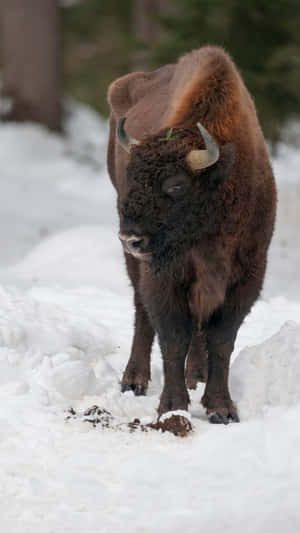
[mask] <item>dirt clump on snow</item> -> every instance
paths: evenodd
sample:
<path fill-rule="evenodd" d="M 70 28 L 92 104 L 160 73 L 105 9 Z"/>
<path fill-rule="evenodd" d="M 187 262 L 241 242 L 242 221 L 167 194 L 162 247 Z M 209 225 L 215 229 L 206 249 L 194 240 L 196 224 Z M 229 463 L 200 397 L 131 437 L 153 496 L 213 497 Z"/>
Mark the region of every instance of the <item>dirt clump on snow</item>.
<path fill-rule="evenodd" d="M 106 429 L 111 428 L 109 429 L 122 430 L 127 429 L 131 432 L 138 431 L 136 430 L 147 431 L 149 426 L 142 424 L 138 418 L 135 418 L 134 420 L 127 423 L 118 422 L 116 418 L 108 411 L 105 409 L 103 409 L 96 405 L 95 405 L 82 412 L 78 412 L 71 406 L 67 411 L 66 421 L 77 419 L 81 420 L 83 422 L 88 422 L 94 427 L 100 426 L 101 428 Z"/>
<path fill-rule="evenodd" d="M 167 431 L 172 433 L 176 436 L 184 437 L 188 435 L 192 430 L 192 424 L 185 416 L 172 414 L 172 416 L 162 420 L 159 419 L 156 423 L 153 423 L 149 425 L 152 429 L 159 430 L 163 432 Z"/>
<path fill-rule="evenodd" d="M 172 414 L 169 418 L 160 419 L 154 423 L 142 424 L 140 420 L 137 418 L 129 422 L 118 422 L 114 416 L 110 412 L 95 405 L 80 413 L 76 411 L 72 406 L 67 411 L 66 421 L 75 420 L 75 419 L 90 423 L 94 427 L 99 426 L 104 429 L 125 430 L 129 430 L 130 433 L 137 431 L 147 432 L 147 431 L 151 430 L 174 433 L 174 435 L 183 437 L 192 431 L 192 423 L 184 416 Z"/>

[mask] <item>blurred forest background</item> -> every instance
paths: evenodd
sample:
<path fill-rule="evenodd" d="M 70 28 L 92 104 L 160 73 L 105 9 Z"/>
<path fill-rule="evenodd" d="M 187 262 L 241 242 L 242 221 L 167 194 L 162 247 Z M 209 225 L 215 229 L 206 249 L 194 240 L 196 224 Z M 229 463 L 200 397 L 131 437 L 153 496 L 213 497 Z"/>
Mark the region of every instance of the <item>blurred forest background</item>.
<path fill-rule="evenodd" d="M 290 120 L 300 118 L 300 0 L 197 0 L 0 0 L 1 104 L 0 111 L 2 120 L 32 120 L 40 122 L 55 130 L 62 129 L 63 96 L 68 95 L 90 104 L 105 117 L 109 114 L 106 99 L 107 86 L 113 79 L 134 70 L 150 70 L 168 62 L 176 61 L 178 55 L 205 44 L 217 44 L 225 47 L 235 60 L 255 101 L 262 126 L 267 138 L 275 145 L 280 138 L 283 126 Z"/>

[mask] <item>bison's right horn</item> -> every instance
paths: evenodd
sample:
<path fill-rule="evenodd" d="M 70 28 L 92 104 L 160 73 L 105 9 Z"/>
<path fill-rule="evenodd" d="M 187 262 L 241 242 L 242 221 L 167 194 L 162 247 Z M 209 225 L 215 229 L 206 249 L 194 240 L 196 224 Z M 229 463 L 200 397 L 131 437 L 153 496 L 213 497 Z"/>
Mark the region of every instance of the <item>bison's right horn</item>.
<path fill-rule="evenodd" d="M 204 141 L 206 149 L 204 150 L 193 150 L 188 153 L 186 157 L 186 161 L 191 169 L 194 171 L 206 168 L 212 165 L 219 160 L 219 148 L 215 141 L 206 129 L 198 121 L 197 125 L 198 129 L 199 129 Z"/>
<path fill-rule="evenodd" d="M 132 147 L 132 145 L 139 145 L 140 143 L 141 142 L 129 136 L 126 132 L 124 126 L 126 120 L 125 116 L 118 121 L 117 128 L 117 137 L 119 142 L 124 149 L 129 153 Z"/>

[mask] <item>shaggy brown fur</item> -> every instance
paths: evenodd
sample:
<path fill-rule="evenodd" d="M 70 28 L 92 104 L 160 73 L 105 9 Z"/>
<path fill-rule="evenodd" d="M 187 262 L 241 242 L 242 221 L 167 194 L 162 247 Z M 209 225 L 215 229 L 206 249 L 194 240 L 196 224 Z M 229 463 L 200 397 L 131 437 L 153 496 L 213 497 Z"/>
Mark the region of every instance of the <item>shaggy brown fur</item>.
<path fill-rule="evenodd" d="M 225 51 L 217 47 L 205 47 L 187 54 L 174 65 L 169 65 L 150 73 L 133 73 L 116 80 L 109 88 L 111 115 L 110 139 L 108 151 L 108 168 L 113 183 L 117 190 L 121 232 L 146 237 L 147 247 L 151 260 L 144 263 L 125 253 L 128 273 L 134 288 L 136 313 L 135 330 L 131 356 L 122 380 L 122 390 L 132 389 L 137 394 L 145 393 L 150 377 L 150 353 L 155 331 L 158 335 L 164 363 L 165 383 L 160 402 L 159 415 L 169 410 L 186 409 L 189 401 L 186 385 L 195 387 L 198 380 L 206 380 L 206 389 L 202 401 L 212 422 L 223 423 L 239 419 L 228 390 L 229 362 L 237 332 L 244 318 L 257 298 L 262 286 L 266 264 L 266 256 L 273 229 L 276 204 L 276 192 L 268 155 L 253 103 L 234 64 Z M 217 163 L 204 170 L 193 172 L 186 163 L 186 155 L 190 150 L 203 148 L 203 142 L 196 125 L 200 121 L 219 144 L 220 157 Z M 126 153 L 116 139 L 116 123 L 125 114 L 127 133 L 143 142 Z M 174 179 L 183 184 L 184 192 L 174 197 L 166 192 L 166 185 Z M 167 131 L 173 127 L 171 139 L 167 140 Z"/>

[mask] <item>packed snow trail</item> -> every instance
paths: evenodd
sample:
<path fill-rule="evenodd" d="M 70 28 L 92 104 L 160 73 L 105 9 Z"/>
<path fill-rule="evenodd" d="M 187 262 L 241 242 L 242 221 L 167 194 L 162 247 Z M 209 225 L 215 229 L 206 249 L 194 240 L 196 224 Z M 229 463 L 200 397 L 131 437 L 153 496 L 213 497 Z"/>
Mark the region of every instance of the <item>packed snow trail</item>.
<path fill-rule="evenodd" d="M 133 319 L 132 295 L 124 268 L 121 248 L 116 237 L 117 227 L 115 196 L 105 170 L 106 128 L 93 112 L 83 106 L 73 106 L 67 126 L 68 136 L 63 139 L 33 125 L 0 125 L 0 146 L 3 200 L 0 215 L 1 272 L 0 313 L 0 528 L 11 533 L 58 533 L 179 532 L 240 533 L 299 532 L 300 446 L 300 302 L 299 211 L 300 204 L 299 153 L 283 146 L 275 163 L 279 185 L 279 212 L 275 237 L 272 246 L 263 299 L 256 304 L 240 330 L 234 353 L 230 383 L 233 398 L 237 401 L 242 422 L 224 427 L 210 425 L 200 404 L 202 386 L 191 392 L 191 412 L 194 431 L 187 439 L 179 439 L 170 434 L 126 430 L 126 423 L 138 417 L 145 424 L 155 419 L 163 379 L 159 349 L 155 344 L 152 361 L 152 378 L 147 397 L 136 397 L 130 392 L 121 395 L 119 381 L 130 351 Z M 110 412 L 122 429 L 107 429 L 85 423 L 79 418 L 66 420 L 70 404 L 79 412 L 95 403 Z"/>

